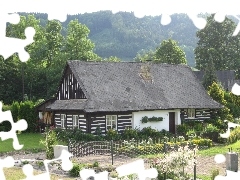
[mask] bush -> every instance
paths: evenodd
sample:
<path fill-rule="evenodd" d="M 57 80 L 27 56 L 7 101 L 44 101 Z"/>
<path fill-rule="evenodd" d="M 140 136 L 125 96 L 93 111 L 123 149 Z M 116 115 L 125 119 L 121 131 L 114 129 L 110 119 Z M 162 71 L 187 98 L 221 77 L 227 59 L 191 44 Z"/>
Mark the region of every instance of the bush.
<path fill-rule="evenodd" d="M 141 131 L 139 131 L 138 137 L 142 137 L 146 139 L 148 139 L 150 136 L 151 138 L 158 137 L 163 137 L 165 134 L 162 132 L 155 130 L 157 129 L 152 129 L 150 126 L 148 127 L 143 128 Z"/>
<path fill-rule="evenodd" d="M 84 164 L 73 163 L 73 168 L 69 171 L 69 175 L 73 177 L 79 177 L 79 173 L 82 169 L 86 167 L 86 165 Z"/>
<path fill-rule="evenodd" d="M 230 133 L 230 137 L 229 135 L 228 142 L 231 144 L 237 142 L 239 139 L 240 141 L 240 127 L 238 127 L 234 128 Z"/>
<path fill-rule="evenodd" d="M 51 130 L 47 131 L 45 133 L 45 140 L 40 140 L 40 145 L 41 143 L 44 147 L 46 152 L 46 158 L 49 159 L 53 159 L 54 157 L 54 148 L 53 146 L 57 144 L 57 137 L 55 131 Z"/>
<path fill-rule="evenodd" d="M 105 135 L 106 140 L 119 140 L 120 138 L 120 136 L 116 130 L 110 129 L 107 131 L 106 137 Z"/>
<path fill-rule="evenodd" d="M 212 124 L 208 124 L 205 129 L 204 132 L 208 132 L 206 133 L 211 132 L 219 132 L 219 129 L 215 126 Z"/>
<path fill-rule="evenodd" d="M 127 128 L 122 132 L 121 137 L 123 138 L 121 139 L 128 140 L 129 140 L 133 138 L 136 139 L 138 139 L 138 130 L 137 129 Z"/>
<path fill-rule="evenodd" d="M 192 144 L 195 144 L 199 147 L 203 146 L 212 147 L 213 145 L 212 140 L 208 139 L 198 138 L 196 139 L 194 139 L 190 141 Z"/>
<path fill-rule="evenodd" d="M 26 101 L 24 102 L 20 102 L 18 118 L 20 119 L 24 119 L 26 120 L 28 124 L 28 128 L 27 128 L 26 132 L 35 132 L 37 125 L 38 114 L 37 113 L 35 110 L 34 103 L 31 101 Z"/>
<path fill-rule="evenodd" d="M 185 124 L 177 125 L 177 133 L 183 135 L 184 135 L 188 132 L 189 128 L 189 126 L 188 125 L 184 123 Z"/>

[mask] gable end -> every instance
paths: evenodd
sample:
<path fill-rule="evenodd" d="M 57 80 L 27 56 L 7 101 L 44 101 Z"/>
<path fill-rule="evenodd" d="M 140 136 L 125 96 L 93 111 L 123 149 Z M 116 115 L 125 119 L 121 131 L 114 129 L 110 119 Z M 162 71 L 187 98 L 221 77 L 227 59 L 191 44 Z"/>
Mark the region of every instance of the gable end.
<path fill-rule="evenodd" d="M 69 67 L 70 66 L 68 66 L 64 74 L 57 94 L 57 99 L 60 100 L 77 99 L 86 99 L 86 97 L 81 88 L 79 84 L 74 76 L 74 75 Z"/>

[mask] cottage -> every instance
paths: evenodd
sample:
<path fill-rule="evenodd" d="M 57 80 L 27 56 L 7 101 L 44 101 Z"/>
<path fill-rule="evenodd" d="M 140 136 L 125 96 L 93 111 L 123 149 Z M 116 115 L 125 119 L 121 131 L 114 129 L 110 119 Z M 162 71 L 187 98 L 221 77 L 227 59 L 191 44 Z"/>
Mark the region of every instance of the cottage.
<path fill-rule="evenodd" d="M 94 133 L 98 126 L 104 133 L 111 128 L 121 132 L 127 127 L 136 128 L 150 127 L 160 130 L 164 129 L 173 133 L 176 131 L 176 125 L 181 124 L 185 120 L 203 120 L 211 117 L 212 112 L 222 107 L 222 105 L 213 100 L 206 92 L 200 82 L 189 67 L 185 65 L 176 65 L 152 63 L 126 62 L 85 62 L 77 60 L 73 60 L 67 62 L 58 90 L 53 101 L 45 101 L 48 103 L 43 111 L 52 113 L 53 121 L 57 128 L 77 128 L 81 129 L 85 132 Z"/>

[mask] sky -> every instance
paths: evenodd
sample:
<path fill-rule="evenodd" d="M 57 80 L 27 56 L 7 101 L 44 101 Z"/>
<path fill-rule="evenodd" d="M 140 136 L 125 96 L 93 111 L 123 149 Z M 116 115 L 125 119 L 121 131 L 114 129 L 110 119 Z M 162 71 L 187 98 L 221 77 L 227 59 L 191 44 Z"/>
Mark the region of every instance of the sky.
<path fill-rule="evenodd" d="M 183 13 L 188 13 L 195 14 L 209 12 L 207 13 L 217 12 L 221 12 L 225 14 L 239 14 L 240 8 L 240 0 L 59 0 L 9 0 L 5 1 L 1 0 L 0 4 L 5 10 L 19 12 L 19 11 L 30 12 L 56 13 L 60 14 L 70 14 L 87 13 L 96 12 L 102 10 L 111 10 L 115 13 L 121 11 L 133 12 L 138 17 L 142 17 L 145 15 L 150 15 L 152 16 L 164 14 Z"/>

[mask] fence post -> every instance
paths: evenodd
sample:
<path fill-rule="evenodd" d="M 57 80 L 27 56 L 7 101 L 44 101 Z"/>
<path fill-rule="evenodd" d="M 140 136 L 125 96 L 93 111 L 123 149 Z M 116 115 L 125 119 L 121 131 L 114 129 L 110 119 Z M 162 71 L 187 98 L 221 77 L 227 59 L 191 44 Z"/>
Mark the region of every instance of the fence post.
<path fill-rule="evenodd" d="M 164 140 L 164 159 L 166 156 L 167 149 L 166 146 L 166 142 Z M 166 172 L 164 172 L 164 180 L 166 180 Z"/>
<path fill-rule="evenodd" d="M 111 140 L 111 154 L 112 164 L 113 166 L 113 140 Z"/>
<path fill-rule="evenodd" d="M 196 145 L 194 145 L 194 180 L 196 180 Z"/>

